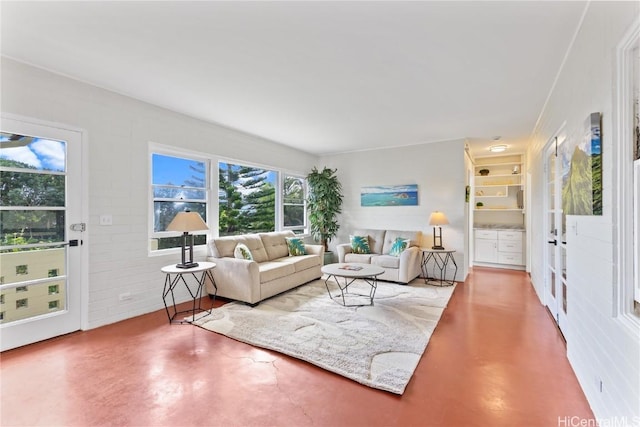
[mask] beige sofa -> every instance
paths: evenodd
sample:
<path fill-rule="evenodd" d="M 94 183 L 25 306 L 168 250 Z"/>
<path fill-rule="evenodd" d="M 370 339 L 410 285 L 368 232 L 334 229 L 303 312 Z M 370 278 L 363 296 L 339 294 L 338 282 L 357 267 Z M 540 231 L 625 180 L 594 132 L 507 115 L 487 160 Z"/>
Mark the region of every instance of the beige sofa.
<path fill-rule="evenodd" d="M 350 235 L 368 236 L 369 245 L 371 250 L 371 254 L 354 254 L 350 243 L 337 245 L 338 258 L 340 263 L 363 263 L 381 266 L 386 272 L 382 275 L 378 276 L 378 280 L 397 282 L 405 284 L 418 277 L 421 273 L 421 265 L 422 253 L 420 246 L 422 235 L 421 231 L 382 230 L 372 229 L 362 229 L 353 231 Z M 389 255 L 392 245 L 398 237 L 409 240 L 411 245 L 398 256 Z"/>
<path fill-rule="evenodd" d="M 307 255 L 289 256 L 286 237 L 296 237 L 292 231 L 227 236 L 211 239 L 208 244 L 208 254 L 207 261 L 215 262 L 217 267 L 213 269 L 213 275 L 217 288 L 217 296 L 245 302 L 251 304 L 256 304 L 265 299 L 313 280 L 321 277 L 321 270 L 325 248 L 321 245 L 304 245 Z M 239 259 L 234 257 L 234 250 L 239 243 L 243 243 L 251 252 L 254 260 Z M 209 294 L 213 294 L 213 289 L 210 283 L 206 283 L 206 289 Z"/>

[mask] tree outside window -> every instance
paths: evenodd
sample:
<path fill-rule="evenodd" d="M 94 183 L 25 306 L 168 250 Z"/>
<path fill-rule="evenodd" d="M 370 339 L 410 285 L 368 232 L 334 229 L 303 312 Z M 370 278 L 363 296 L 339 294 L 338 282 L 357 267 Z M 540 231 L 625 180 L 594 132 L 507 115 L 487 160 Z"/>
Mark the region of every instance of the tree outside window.
<path fill-rule="evenodd" d="M 277 177 L 277 172 L 259 168 L 220 162 L 218 170 L 219 174 L 219 236 L 275 231 L 275 211 L 276 201 L 275 184 Z"/>

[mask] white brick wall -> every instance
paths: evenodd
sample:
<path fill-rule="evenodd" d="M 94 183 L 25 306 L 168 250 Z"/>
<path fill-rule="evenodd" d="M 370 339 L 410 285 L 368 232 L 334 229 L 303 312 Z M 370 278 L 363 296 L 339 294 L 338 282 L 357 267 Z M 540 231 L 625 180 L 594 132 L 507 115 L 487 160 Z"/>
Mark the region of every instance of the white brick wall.
<path fill-rule="evenodd" d="M 612 159 L 613 139 L 613 116 L 614 58 L 615 48 L 626 30 L 640 12 L 639 2 L 614 3 L 606 2 L 592 2 L 545 110 L 535 131 L 533 144 L 529 152 L 529 169 L 534 177 L 531 194 L 533 206 L 543 206 L 543 197 L 546 187 L 543 181 L 544 145 L 565 120 L 568 134 L 580 134 L 584 122 L 590 112 L 603 112 L 603 216 L 570 216 L 567 220 L 567 249 L 568 323 L 565 333 L 568 357 L 597 418 L 610 419 L 626 417 L 629 424 L 640 420 L 640 403 L 640 329 L 619 317 L 614 317 L 614 270 L 618 266 L 613 258 L 614 232 L 612 224 L 613 176 L 615 172 Z M 533 254 L 531 276 L 538 295 L 544 292 L 543 252 L 546 239 L 545 233 L 533 233 L 531 248 Z M 531 230 L 543 230 L 544 211 L 533 209 L 531 216 Z"/>
<path fill-rule="evenodd" d="M 248 161 L 305 173 L 317 163 L 317 157 L 291 149 L 281 145 L 223 127 L 194 119 L 4 58 L 1 59 L 2 112 L 73 126 L 87 130 L 89 207 L 88 228 L 89 240 L 89 283 L 83 284 L 83 289 L 88 291 L 88 326 L 92 328 L 164 308 L 161 297 L 164 277 L 159 270 L 162 266 L 177 262 L 179 254 L 149 257 L 147 249 L 148 237 L 148 146 L 150 141 L 203 153 Z M 112 214 L 113 226 L 99 226 L 100 214 Z M 118 295 L 127 292 L 132 294 L 132 300 L 119 301 Z M 178 287 L 180 300 L 186 300 L 188 294 Z"/>

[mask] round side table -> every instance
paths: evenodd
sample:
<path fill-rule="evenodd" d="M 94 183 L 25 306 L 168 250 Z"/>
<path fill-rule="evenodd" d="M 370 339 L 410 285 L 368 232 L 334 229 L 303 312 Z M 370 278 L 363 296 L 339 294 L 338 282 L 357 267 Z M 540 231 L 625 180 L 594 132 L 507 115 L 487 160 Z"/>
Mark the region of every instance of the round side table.
<path fill-rule="evenodd" d="M 211 262 L 199 262 L 198 266 L 190 268 L 179 268 L 174 264 L 162 267 L 161 270 L 166 275 L 163 293 L 163 300 L 166 312 L 170 323 L 190 323 L 194 321 L 196 313 L 205 312 L 211 315 L 211 309 L 206 310 L 201 307 L 201 302 L 205 281 L 209 279 L 215 290 L 213 296 L 214 300 L 217 293 L 217 288 L 211 271 L 216 267 L 216 264 Z M 186 310 L 178 311 L 174 294 L 174 290 L 179 283 L 183 283 L 193 300 L 193 308 Z M 178 314 L 191 314 L 191 321 L 187 318 L 180 320 L 174 320 Z M 190 286 L 185 278 L 190 276 L 196 281 L 195 285 Z M 170 304 L 168 304 L 167 298 L 170 294 Z M 174 310 L 171 314 L 170 306 Z"/>

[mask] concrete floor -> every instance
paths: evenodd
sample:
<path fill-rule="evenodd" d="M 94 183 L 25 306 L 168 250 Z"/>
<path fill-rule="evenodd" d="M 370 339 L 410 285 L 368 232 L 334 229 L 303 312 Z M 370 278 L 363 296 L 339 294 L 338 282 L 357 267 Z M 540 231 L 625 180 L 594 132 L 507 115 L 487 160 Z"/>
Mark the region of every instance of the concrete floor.
<path fill-rule="evenodd" d="M 301 361 L 277 353 L 256 348 L 190 325 L 169 325 L 164 310 L 85 332 L 76 333 L 2 353 L 0 371 L 1 375 L 0 422 L 2 426 L 96 426 L 475 426 L 559 426 L 559 418 L 592 419 L 593 415 L 566 357 L 565 344 L 547 311 L 540 304 L 524 272 L 475 267 L 465 283 L 459 283 L 404 394 L 400 396 L 369 388 Z M 382 282 L 379 286 L 399 286 Z"/>

